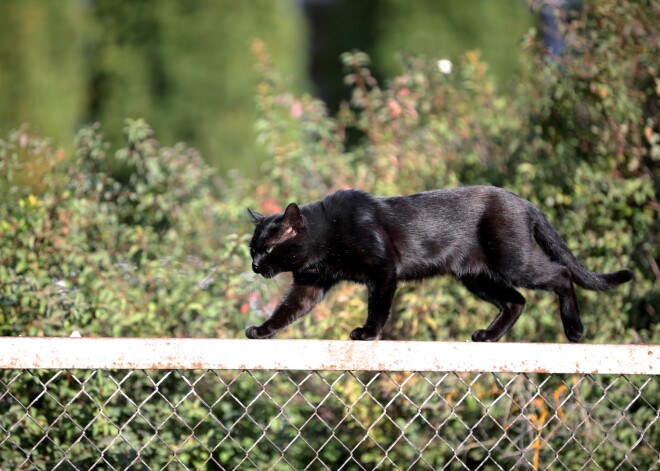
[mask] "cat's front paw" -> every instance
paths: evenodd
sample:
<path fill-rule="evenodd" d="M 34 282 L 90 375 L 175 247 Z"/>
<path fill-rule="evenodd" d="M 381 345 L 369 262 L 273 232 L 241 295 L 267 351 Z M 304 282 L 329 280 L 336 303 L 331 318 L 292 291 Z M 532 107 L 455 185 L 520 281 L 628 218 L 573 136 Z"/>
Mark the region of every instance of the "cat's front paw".
<path fill-rule="evenodd" d="M 500 339 L 494 337 L 492 333 L 487 330 L 481 329 L 473 332 L 471 339 L 475 342 L 495 342 Z"/>
<path fill-rule="evenodd" d="M 350 338 L 353 340 L 365 340 L 367 341 L 374 340 L 378 337 L 378 333 L 374 329 L 361 327 L 354 329 L 350 334 Z"/>
<path fill-rule="evenodd" d="M 260 327 L 256 326 L 251 326 L 247 328 L 245 332 L 246 336 L 250 339 L 265 339 L 270 338 L 275 334 L 265 334 L 261 332 L 260 331 Z"/>
<path fill-rule="evenodd" d="M 565 333 L 570 342 L 575 343 L 580 343 L 583 337 L 584 331 L 582 324 L 575 326 L 571 326 L 565 327 Z"/>

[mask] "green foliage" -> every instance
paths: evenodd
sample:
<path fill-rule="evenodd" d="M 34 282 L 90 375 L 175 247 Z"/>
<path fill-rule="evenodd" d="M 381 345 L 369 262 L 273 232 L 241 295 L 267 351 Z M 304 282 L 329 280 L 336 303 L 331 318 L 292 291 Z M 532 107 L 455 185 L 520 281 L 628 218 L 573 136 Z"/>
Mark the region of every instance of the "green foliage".
<path fill-rule="evenodd" d="M 184 145 L 161 147 L 150 127 L 140 120 L 126 122 L 123 145 L 113 155 L 97 124 L 80 130 L 70 156 L 23 127 L 0 142 L 0 335 L 68 335 L 75 330 L 86 336 L 162 336 L 241 337 L 247 324 L 261 322 L 273 308 L 287 280 L 264 281 L 249 273 L 248 241 L 251 230 L 244 208 L 249 204 L 266 213 L 278 212 L 289 201 L 308 202 L 338 188 L 357 187 L 379 194 L 407 194 L 433 188 L 472 184 L 492 184 L 505 187 L 541 206 L 586 267 L 601 272 L 627 267 L 635 270 L 635 281 L 605 294 L 579 290 L 587 342 L 660 342 L 658 331 L 660 238 L 659 233 L 660 155 L 658 50 L 654 36 L 660 13 L 654 3 L 605 1 L 590 6 L 584 15 L 567 26 L 568 50 L 561 58 L 548 58 L 532 32 L 526 38 L 520 75 L 510 89 L 502 90 L 476 52 L 466 53 L 449 76 L 438 72 L 435 61 L 421 56 L 403 60 L 404 72 L 383 86 L 371 74 L 369 57 L 357 51 L 342 56 L 353 98 L 333 117 L 317 99 L 293 94 L 278 79 L 260 41 L 252 44 L 263 79 L 258 88 L 258 136 L 270 159 L 258 181 L 248 183 L 237 176 L 229 184 L 215 176 L 196 151 Z M 414 340 L 463 340 L 493 319 L 493 307 L 472 297 L 453 280 L 441 279 L 401 287 L 384 338 Z M 365 319 L 366 305 L 362 288 L 343 284 L 313 312 L 281 335 L 292 338 L 343 338 Z M 528 291 L 526 312 L 505 340 L 565 341 L 554 297 Z M 352 409 L 351 414 L 373 420 L 383 412 L 378 404 L 366 405 Z M 615 448 L 603 446 L 588 453 L 598 463 L 613 459 Z M 642 431 L 649 408 L 639 406 L 629 418 Z M 274 450 L 258 449 L 258 462 L 273 463 Z M 182 415 L 193 418 L 204 412 L 191 403 Z M 136 374 L 135 390 L 149 386 L 150 379 Z M 172 424 L 159 432 L 163 437 L 183 433 Z M 142 411 L 143 417 L 158 417 L 158 403 Z M 607 392 L 624 397 L 631 392 L 613 385 Z M 25 395 L 40 394 L 40 385 L 25 386 Z M 448 459 L 439 448 L 433 462 L 441 464 Z M 218 404 L 224 415 L 237 414 L 229 405 Z M 359 387 L 347 386 L 341 394 L 359 394 Z M 519 399 L 521 404 L 535 397 L 530 390 Z M 351 429 L 336 432 L 350 442 Z M 114 427 L 97 420 L 95 429 Z M 263 415 L 280 411 L 264 405 Z M 112 383 L 98 387 L 111 395 Z M 466 416 L 477 410 L 466 402 Z M 129 414 L 118 405 L 116 414 Z M 244 447 L 253 439 L 246 433 Z"/>
<path fill-rule="evenodd" d="M 152 130 L 141 120 L 126 122 L 126 145 L 111 158 L 97 125 L 83 129 L 77 134 L 75 155 L 69 159 L 43 139 L 32 137 L 25 128 L 11 133 L 8 139 L 0 142 L 4 198 L 0 210 L 2 222 L 0 244 L 1 325 L 3 335 L 67 335 L 76 329 L 83 335 L 114 336 L 195 336 L 232 337 L 245 328 L 246 317 L 230 315 L 248 302 L 248 294 L 255 286 L 246 280 L 248 223 L 242 220 L 242 201 L 217 196 L 213 188 L 214 175 L 196 151 L 181 145 L 166 149 L 153 139 Z M 17 174 L 42 182 L 30 191 L 10 184 Z"/>

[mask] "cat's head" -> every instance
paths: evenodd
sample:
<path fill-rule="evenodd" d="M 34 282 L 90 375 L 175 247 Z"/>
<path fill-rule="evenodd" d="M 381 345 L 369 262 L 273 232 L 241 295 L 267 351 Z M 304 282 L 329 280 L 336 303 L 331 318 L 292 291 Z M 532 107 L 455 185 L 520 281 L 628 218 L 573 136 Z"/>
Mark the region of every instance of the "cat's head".
<path fill-rule="evenodd" d="M 263 215 L 248 208 L 249 213 L 255 224 L 255 229 L 250 244 L 250 251 L 252 258 L 252 268 L 255 273 L 260 274 L 266 278 L 270 278 L 282 272 L 292 271 L 305 264 L 300 249 L 305 237 L 305 224 L 301 210 L 295 203 L 291 203 L 284 212 L 268 216 Z"/>

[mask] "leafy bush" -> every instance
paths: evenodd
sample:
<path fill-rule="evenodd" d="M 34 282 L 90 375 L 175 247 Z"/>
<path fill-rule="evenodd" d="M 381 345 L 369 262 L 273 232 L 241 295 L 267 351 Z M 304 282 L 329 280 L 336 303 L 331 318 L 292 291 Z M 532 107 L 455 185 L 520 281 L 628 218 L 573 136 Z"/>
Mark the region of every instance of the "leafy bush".
<path fill-rule="evenodd" d="M 542 207 L 578 257 L 590 269 L 603 272 L 628 267 L 636 272 L 635 281 L 605 294 L 578 290 L 588 342 L 660 342 L 656 321 L 660 302 L 659 238 L 660 148 L 656 26 L 660 20 L 659 8 L 639 2 L 604 1 L 592 6 L 565 28 L 569 46 L 564 57 L 548 58 L 531 32 L 527 37 L 521 75 L 509 90 L 500 90 L 475 51 L 461 57 L 451 75 L 440 74 L 433 60 L 421 57 L 406 59 L 403 73 L 384 87 L 370 75 L 368 56 L 359 52 L 345 53 L 346 82 L 353 90 L 352 100 L 335 116 L 328 116 L 322 103 L 309 96 L 295 96 L 280 83 L 260 42 L 253 45 L 263 78 L 258 90 L 259 140 L 271 158 L 258 182 L 222 181 L 203 163 L 196 151 L 185 146 L 162 147 L 142 120 L 127 122 L 125 145 L 112 157 L 97 124 L 80 130 L 71 157 L 23 127 L 0 141 L 0 335 L 69 335 L 74 329 L 86 336 L 187 336 L 242 337 L 246 324 L 261 322 L 273 308 L 287 280 L 265 282 L 250 274 L 247 247 L 251 229 L 244 207 L 251 204 L 266 213 L 279 212 L 288 201 L 308 202 L 338 188 L 357 187 L 379 194 L 408 194 L 433 188 L 473 184 L 492 184 L 506 187 Z M 476 299 L 451 279 L 401 286 L 385 339 L 466 340 L 472 330 L 486 326 L 495 314 L 491 306 Z M 361 288 L 344 284 L 302 321 L 281 335 L 288 337 L 343 338 L 365 318 L 366 302 Z M 527 310 L 506 340 L 564 341 L 555 299 L 546 293 L 528 292 Z M 612 450 L 601 446 L 588 457 L 604 461 Z M 374 417 L 383 411 L 366 407 L 353 413 Z M 41 393 L 38 385 L 24 390 L 26 396 Z"/>
<path fill-rule="evenodd" d="M 146 124 L 139 120 L 129 122 L 126 128 L 126 145 L 112 158 L 106 154 L 107 147 L 96 125 L 82 129 L 76 137 L 75 154 L 68 159 L 47 141 L 30 135 L 26 128 L 16 131 L 0 144 L 4 199 L 0 209 L 2 222 L 0 243 L 1 320 L 2 335 L 68 335 L 75 330 L 86 336 L 198 336 L 233 337 L 246 326 L 246 303 L 255 296 L 247 294 L 255 287 L 246 280 L 248 223 L 242 220 L 244 203 L 236 199 L 217 197 L 212 184 L 215 176 L 194 150 L 181 145 L 170 148 L 161 147 Z M 19 176 L 39 182 L 29 187 L 11 185 Z"/>

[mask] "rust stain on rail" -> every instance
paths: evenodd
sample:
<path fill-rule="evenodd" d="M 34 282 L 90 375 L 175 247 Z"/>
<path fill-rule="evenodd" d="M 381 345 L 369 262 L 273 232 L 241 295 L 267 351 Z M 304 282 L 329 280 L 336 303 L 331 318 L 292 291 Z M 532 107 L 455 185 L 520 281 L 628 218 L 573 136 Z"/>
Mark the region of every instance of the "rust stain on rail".
<path fill-rule="evenodd" d="M 27 368 L 80 369 L 242 369 L 435 371 L 512 372 L 601 374 L 606 373 L 660 375 L 660 345 L 616 345 L 500 343 L 492 344 L 460 342 L 365 342 L 309 340 L 176 339 L 104 338 L 46 338 L 0 337 L 0 368 L 11 369 Z"/>

